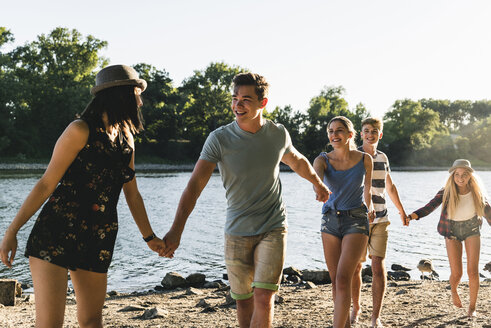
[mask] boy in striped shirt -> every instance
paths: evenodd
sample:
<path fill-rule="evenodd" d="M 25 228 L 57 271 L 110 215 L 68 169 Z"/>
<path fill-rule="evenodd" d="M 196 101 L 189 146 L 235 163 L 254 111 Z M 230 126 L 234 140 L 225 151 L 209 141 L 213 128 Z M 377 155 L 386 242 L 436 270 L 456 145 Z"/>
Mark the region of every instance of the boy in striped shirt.
<path fill-rule="evenodd" d="M 367 118 L 362 121 L 361 138 L 364 144 L 358 149 L 371 155 L 373 159 L 372 188 L 372 199 L 376 215 L 374 221 L 370 223 L 368 250 L 372 265 L 372 297 L 373 307 L 371 321 L 371 327 L 383 327 L 380 318 L 380 314 L 386 287 L 387 278 L 387 274 L 384 261 L 386 253 L 388 236 L 388 232 L 387 228 L 390 223 L 388 217 L 385 197 L 387 193 L 398 210 L 402 221 L 404 225 L 408 225 L 408 219 L 399 197 L 397 189 L 391 178 L 388 157 L 382 152 L 377 150 L 378 142 L 382 138 L 383 122 L 377 118 Z M 361 274 L 362 264 L 366 259 L 366 252 L 356 268 L 352 282 L 352 294 L 353 306 L 351 316 L 351 323 L 357 322 L 360 311 Z"/>

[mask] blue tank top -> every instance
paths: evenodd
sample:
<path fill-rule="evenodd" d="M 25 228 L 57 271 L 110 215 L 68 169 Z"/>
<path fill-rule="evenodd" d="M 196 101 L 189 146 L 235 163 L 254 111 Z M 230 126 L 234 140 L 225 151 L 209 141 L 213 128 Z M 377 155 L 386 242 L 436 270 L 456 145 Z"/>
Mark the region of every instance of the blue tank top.
<path fill-rule="evenodd" d="M 327 202 L 323 204 L 322 213 L 325 214 L 329 209 L 336 210 L 348 210 L 358 208 L 363 204 L 364 180 L 366 171 L 364 165 L 364 154 L 359 162 L 349 169 L 345 170 L 335 170 L 329 162 L 326 152 L 322 152 L 321 155 L 325 158 L 327 166 L 324 173 L 323 182 L 333 192 Z"/>

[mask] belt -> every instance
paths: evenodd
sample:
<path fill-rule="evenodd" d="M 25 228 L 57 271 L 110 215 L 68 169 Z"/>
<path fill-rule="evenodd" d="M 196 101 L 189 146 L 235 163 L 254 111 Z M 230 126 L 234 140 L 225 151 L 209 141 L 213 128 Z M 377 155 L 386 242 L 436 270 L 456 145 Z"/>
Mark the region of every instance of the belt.
<path fill-rule="evenodd" d="M 349 210 L 340 210 L 328 209 L 328 212 L 333 212 L 337 215 L 339 216 L 342 215 L 352 216 L 353 211 L 356 211 L 362 208 L 366 211 L 366 207 L 364 204 L 359 207 L 360 208 L 356 208 Z"/>
<path fill-rule="evenodd" d="M 351 216 L 351 210 L 330 210 L 336 213 L 336 215 L 344 215 Z"/>

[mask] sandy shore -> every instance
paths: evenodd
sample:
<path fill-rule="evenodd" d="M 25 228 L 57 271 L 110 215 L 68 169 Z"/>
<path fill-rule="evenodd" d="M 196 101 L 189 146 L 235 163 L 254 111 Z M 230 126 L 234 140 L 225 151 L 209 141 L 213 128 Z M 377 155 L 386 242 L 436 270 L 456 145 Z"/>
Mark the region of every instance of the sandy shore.
<path fill-rule="evenodd" d="M 106 327 L 237 327 L 235 305 L 226 305 L 227 289 L 193 289 L 129 294 L 120 294 L 108 296 L 104 310 L 104 323 Z M 466 309 L 455 308 L 450 301 L 450 293 L 447 282 L 412 281 L 392 283 L 388 287 L 381 318 L 386 327 L 491 327 L 491 282 L 482 282 L 480 292 L 478 306 L 478 316 L 470 321 L 466 316 Z M 329 327 L 332 323 L 333 304 L 331 298 L 331 285 L 320 285 L 309 290 L 305 285 L 285 285 L 279 292 L 283 302 L 276 304 L 274 327 Z M 33 296 L 17 298 L 16 306 L 4 307 L 0 305 L 0 327 L 34 327 L 35 309 Z M 370 284 L 365 284 L 362 289 L 362 297 L 361 302 L 363 309 L 360 322 L 353 327 L 368 327 L 370 322 L 371 306 Z M 73 296 L 68 296 L 64 327 L 77 327 L 75 301 Z M 465 307 L 468 300 L 468 283 L 462 283 L 459 290 Z M 157 316 L 149 319 L 141 318 L 145 313 L 150 317 Z"/>

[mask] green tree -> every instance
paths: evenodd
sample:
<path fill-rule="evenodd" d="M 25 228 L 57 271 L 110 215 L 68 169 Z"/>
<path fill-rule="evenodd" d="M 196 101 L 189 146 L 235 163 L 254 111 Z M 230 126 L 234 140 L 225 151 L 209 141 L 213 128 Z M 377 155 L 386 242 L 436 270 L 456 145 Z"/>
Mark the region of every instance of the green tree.
<path fill-rule="evenodd" d="M 445 135 L 448 136 L 448 131 L 440 121 L 439 114 L 432 110 L 427 108 L 423 108 L 420 102 L 416 102 L 408 99 L 397 100 L 390 111 L 385 114 L 384 137 L 381 141 L 384 145 L 388 155 L 392 162 L 401 165 L 416 164 L 421 165 L 422 161 L 421 157 L 416 156 L 417 151 L 420 155 L 422 151 L 430 149 L 437 137 L 441 140 Z"/>
<path fill-rule="evenodd" d="M 277 106 L 272 112 L 265 112 L 264 117 L 273 121 L 281 124 L 285 126 L 289 133 L 293 144 L 300 152 L 304 152 L 304 147 L 302 141 L 302 133 L 304 129 L 304 124 L 307 119 L 307 115 L 302 113 L 298 111 L 294 111 L 290 105 L 282 107 Z"/>
<path fill-rule="evenodd" d="M 11 94 L 15 87 L 12 82 L 12 65 L 10 56 L 2 51 L 3 46 L 14 41 L 14 37 L 12 33 L 4 27 L 0 27 L 0 152 L 4 153 L 4 151 L 11 143 L 15 130 L 13 125 L 12 104 L 12 98 Z"/>
<path fill-rule="evenodd" d="M 453 120 L 451 110 L 451 102 L 448 100 L 443 100 L 433 99 L 420 99 L 419 102 L 423 109 L 430 109 L 439 114 L 440 121 L 447 127 L 451 126 Z"/>
<path fill-rule="evenodd" d="M 141 136 L 137 138 L 137 142 L 141 144 L 140 151 L 147 155 L 164 157 L 170 159 L 174 158 L 177 154 L 168 149 L 170 140 L 178 139 L 182 133 L 182 123 L 180 119 L 179 106 L 181 99 L 177 89 L 173 86 L 173 82 L 168 73 L 164 70 L 159 70 L 148 64 L 141 63 L 134 66 L 135 70 L 139 73 L 140 77 L 147 81 L 147 88 L 143 95 L 144 106 L 141 108 L 145 123 L 145 129 Z"/>
<path fill-rule="evenodd" d="M 211 63 L 206 69 L 199 71 L 195 71 L 194 75 L 184 80 L 179 90 L 183 98 L 183 103 L 181 106 L 182 118 L 184 126 L 183 131 L 183 137 L 190 141 L 190 154 L 193 158 L 197 157 L 208 134 L 220 126 L 230 123 L 234 120 L 234 115 L 231 109 L 231 88 L 233 77 L 244 70 L 238 67 L 232 67 L 222 62 L 218 63 Z"/>
<path fill-rule="evenodd" d="M 459 156 L 461 149 L 466 151 L 472 158 L 476 158 L 487 163 L 491 163 L 491 148 L 490 144 L 491 136 L 491 115 L 485 119 L 471 123 L 466 128 L 462 130 L 462 135 L 459 139 L 458 148 L 459 146 Z"/>
<path fill-rule="evenodd" d="M 491 100 L 482 100 L 478 101 L 475 101 L 472 105 L 471 113 L 470 118 L 471 122 L 479 121 L 488 117 L 491 116 Z"/>
<path fill-rule="evenodd" d="M 328 122 L 335 116 L 345 116 L 351 120 L 356 128 L 359 130 L 362 118 L 370 114 L 362 104 L 358 104 L 354 111 L 350 110 L 347 102 L 343 97 L 345 90 L 341 85 L 336 87 L 325 87 L 318 96 L 311 99 L 309 107 L 307 111 L 307 120 L 304 124 L 304 130 L 301 143 L 302 143 L 305 156 L 312 160 L 318 155 L 320 151 L 327 150 L 328 139 L 326 130 Z"/>
<path fill-rule="evenodd" d="M 82 111 L 90 99 L 89 91 L 95 80 L 94 70 L 105 65 L 107 61 L 97 53 L 108 44 L 89 35 L 84 39 L 78 31 L 58 27 L 47 35 L 41 34 L 37 40 L 15 49 L 9 54 L 14 65 L 13 72 L 16 93 L 12 95 L 12 106 L 16 131 L 16 138 L 7 149 L 11 153 L 24 152 L 30 156 L 48 156 L 55 142 L 68 123 L 75 118 L 76 114 Z"/>

